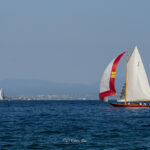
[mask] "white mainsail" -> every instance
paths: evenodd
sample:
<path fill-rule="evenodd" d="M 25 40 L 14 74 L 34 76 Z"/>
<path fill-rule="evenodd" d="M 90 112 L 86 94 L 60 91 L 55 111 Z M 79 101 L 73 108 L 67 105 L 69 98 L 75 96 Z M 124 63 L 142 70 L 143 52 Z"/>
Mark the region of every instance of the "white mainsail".
<path fill-rule="evenodd" d="M 138 51 L 137 46 L 135 46 L 133 51 L 129 59 L 128 64 L 128 72 L 127 89 L 127 101 L 142 101 L 142 100 L 146 101 L 150 101 L 150 88 L 148 80 L 144 67 L 142 60 Z"/>

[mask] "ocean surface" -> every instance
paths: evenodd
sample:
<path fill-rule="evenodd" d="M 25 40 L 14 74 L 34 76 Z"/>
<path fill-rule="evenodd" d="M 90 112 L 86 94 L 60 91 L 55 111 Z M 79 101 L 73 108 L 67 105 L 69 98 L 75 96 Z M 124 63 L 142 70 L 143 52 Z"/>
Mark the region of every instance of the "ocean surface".
<path fill-rule="evenodd" d="M 132 150 L 145 150 L 150 149 L 150 108 L 116 108 L 104 103 L 103 103 L 98 100 L 92 101 L 72 101 L 0 101 L 0 150 L 30 150 L 34 149 L 39 150 L 86 150 Z"/>

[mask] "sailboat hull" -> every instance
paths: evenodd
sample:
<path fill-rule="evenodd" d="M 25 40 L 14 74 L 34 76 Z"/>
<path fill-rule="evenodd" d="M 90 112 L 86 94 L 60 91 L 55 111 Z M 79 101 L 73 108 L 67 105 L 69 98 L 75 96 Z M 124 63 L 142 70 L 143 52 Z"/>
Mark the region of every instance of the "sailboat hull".
<path fill-rule="evenodd" d="M 2 101 L 7 101 L 7 99 L 2 99 Z"/>
<path fill-rule="evenodd" d="M 136 103 L 132 104 L 125 104 L 113 103 L 109 103 L 113 106 L 118 107 L 150 107 L 150 105 L 146 104 L 147 105 L 141 104 L 143 105 L 135 104 Z"/>

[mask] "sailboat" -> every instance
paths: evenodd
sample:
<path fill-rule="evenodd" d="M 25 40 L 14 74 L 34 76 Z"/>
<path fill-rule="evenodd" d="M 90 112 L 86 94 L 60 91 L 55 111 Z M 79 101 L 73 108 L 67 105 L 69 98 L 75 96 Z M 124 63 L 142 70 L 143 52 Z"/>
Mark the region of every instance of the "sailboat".
<path fill-rule="evenodd" d="M 121 97 L 124 99 L 118 99 L 117 102 L 113 103 L 109 103 L 113 106 L 120 107 L 150 107 L 150 104 L 146 103 L 149 102 L 150 102 L 150 86 L 148 80 L 141 57 L 138 50 L 137 46 L 135 46 L 129 58 L 128 55 L 128 50 L 122 53 L 115 58 L 109 63 L 104 72 L 102 78 L 100 86 L 100 90 L 99 97 L 102 101 L 109 102 L 108 97 L 116 94 L 115 85 L 116 72 L 118 64 L 125 53 L 127 53 L 126 62 L 126 76 L 125 83 L 123 86 L 122 92 L 121 93 Z"/>
<path fill-rule="evenodd" d="M 5 101 L 7 100 L 4 95 L 3 89 L 1 87 L 0 92 L 0 100 Z"/>

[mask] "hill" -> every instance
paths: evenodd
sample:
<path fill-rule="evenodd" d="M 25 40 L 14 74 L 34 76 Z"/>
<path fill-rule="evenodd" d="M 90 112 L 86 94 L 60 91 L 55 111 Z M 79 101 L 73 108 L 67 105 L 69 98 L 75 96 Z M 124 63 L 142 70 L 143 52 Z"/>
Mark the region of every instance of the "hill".
<path fill-rule="evenodd" d="M 0 87 L 4 89 L 5 94 L 8 96 L 34 96 L 42 94 L 45 95 L 49 95 L 53 94 L 58 95 L 70 95 L 74 97 L 85 97 L 89 96 L 97 99 L 98 97 L 98 90 L 99 88 L 97 84 L 85 85 L 87 84 L 77 84 L 59 83 L 42 80 L 30 79 L 13 79 L 15 78 L 11 79 L 0 80 Z"/>

